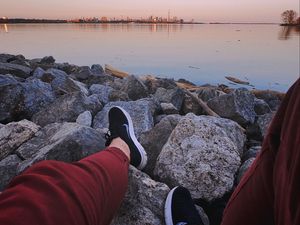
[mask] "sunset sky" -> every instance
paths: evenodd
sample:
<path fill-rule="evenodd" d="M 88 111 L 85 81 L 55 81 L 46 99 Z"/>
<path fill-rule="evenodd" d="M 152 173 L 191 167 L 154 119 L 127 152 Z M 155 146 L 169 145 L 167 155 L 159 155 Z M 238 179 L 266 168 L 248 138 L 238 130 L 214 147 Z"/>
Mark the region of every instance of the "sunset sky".
<path fill-rule="evenodd" d="M 145 17 L 151 15 L 167 17 L 169 8 L 172 16 L 177 16 L 186 20 L 194 19 L 200 22 L 210 22 L 214 21 L 225 22 L 280 22 L 280 16 L 281 12 L 287 9 L 291 9 L 296 10 L 299 14 L 299 0 L 151 0 L 147 1 L 143 0 L 41 0 L 0 0 L 0 17 L 4 16 L 12 18 L 20 17 L 27 18 L 35 18 L 64 19 L 84 17 L 101 17 L 103 16 L 120 18 L 129 16 L 135 18 Z"/>

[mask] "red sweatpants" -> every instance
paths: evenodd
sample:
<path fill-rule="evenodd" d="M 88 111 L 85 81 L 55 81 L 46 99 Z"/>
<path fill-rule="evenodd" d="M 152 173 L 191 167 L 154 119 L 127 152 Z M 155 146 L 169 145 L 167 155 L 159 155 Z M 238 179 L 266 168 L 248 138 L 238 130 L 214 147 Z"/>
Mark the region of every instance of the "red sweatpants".
<path fill-rule="evenodd" d="M 129 162 L 127 158 L 121 150 L 114 148 L 107 148 L 107 149 L 83 159 L 80 161 L 72 164 L 54 161 L 44 161 L 36 164 L 14 179 L 9 186 L 0 196 L 0 225 L 90 225 L 96 225 L 109 224 L 120 205 L 126 191 L 128 182 L 128 170 Z"/>
<path fill-rule="evenodd" d="M 263 144 L 261 152 L 255 161 L 245 175 L 231 197 L 224 212 L 222 225 L 267 225 L 271 224 L 282 225 L 300 225 L 300 79 L 289 90 L 271 124 Z"/>

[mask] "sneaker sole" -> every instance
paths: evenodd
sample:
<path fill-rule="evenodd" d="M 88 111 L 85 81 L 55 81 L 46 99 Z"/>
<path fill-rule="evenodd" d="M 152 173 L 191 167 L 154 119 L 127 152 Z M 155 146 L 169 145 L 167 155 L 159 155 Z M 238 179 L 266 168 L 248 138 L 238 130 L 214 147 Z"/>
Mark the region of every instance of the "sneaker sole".
<path fill-rule="evenodd" d="M 120 109 L 124 114 L 127 119 L 129 124 L 128 125 L 129 133 L 132 140 L 136 146 L 141 156 L 141 161 L 140 165 L 137 166 L 138 169 L 141 170 L 146 166 L 147 162 L 147 154 L 143 147 L 138 141 L 134 133 L 133 124 L 131 117 L 123 108 L 117 106 L 113 106 Z"/>
<path fill-rule="evenodd" d="M 166 225 L 175 225 L 173 224 L 172 215 L 172 200 L 173 194 L 175 190 L 178 187 L 176 187 L 172 189 L 168 194 L 165 204 L 164 211 L 165 217 L 165 221 Z"/>

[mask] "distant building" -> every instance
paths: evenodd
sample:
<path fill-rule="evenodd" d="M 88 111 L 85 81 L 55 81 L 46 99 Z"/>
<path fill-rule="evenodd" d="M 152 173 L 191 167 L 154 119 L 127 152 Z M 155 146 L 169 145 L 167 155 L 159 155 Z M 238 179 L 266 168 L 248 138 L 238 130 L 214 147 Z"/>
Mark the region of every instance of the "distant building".
<path fill-rule="evenodd" d="M 101 22 L 107 22 L 108 20 L 108 18 L 104 16 L 102 17 L 101 18 Z"/>

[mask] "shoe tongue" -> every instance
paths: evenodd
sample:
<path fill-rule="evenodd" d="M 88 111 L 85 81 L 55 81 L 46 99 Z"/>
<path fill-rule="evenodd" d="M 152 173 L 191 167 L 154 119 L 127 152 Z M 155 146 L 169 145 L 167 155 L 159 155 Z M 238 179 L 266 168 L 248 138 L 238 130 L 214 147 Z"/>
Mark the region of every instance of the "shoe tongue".
<path fill-rule="evenodd" d="M 185 222 L 180 222 L 175 225 L 187 225 L 189 223 Z"/>

